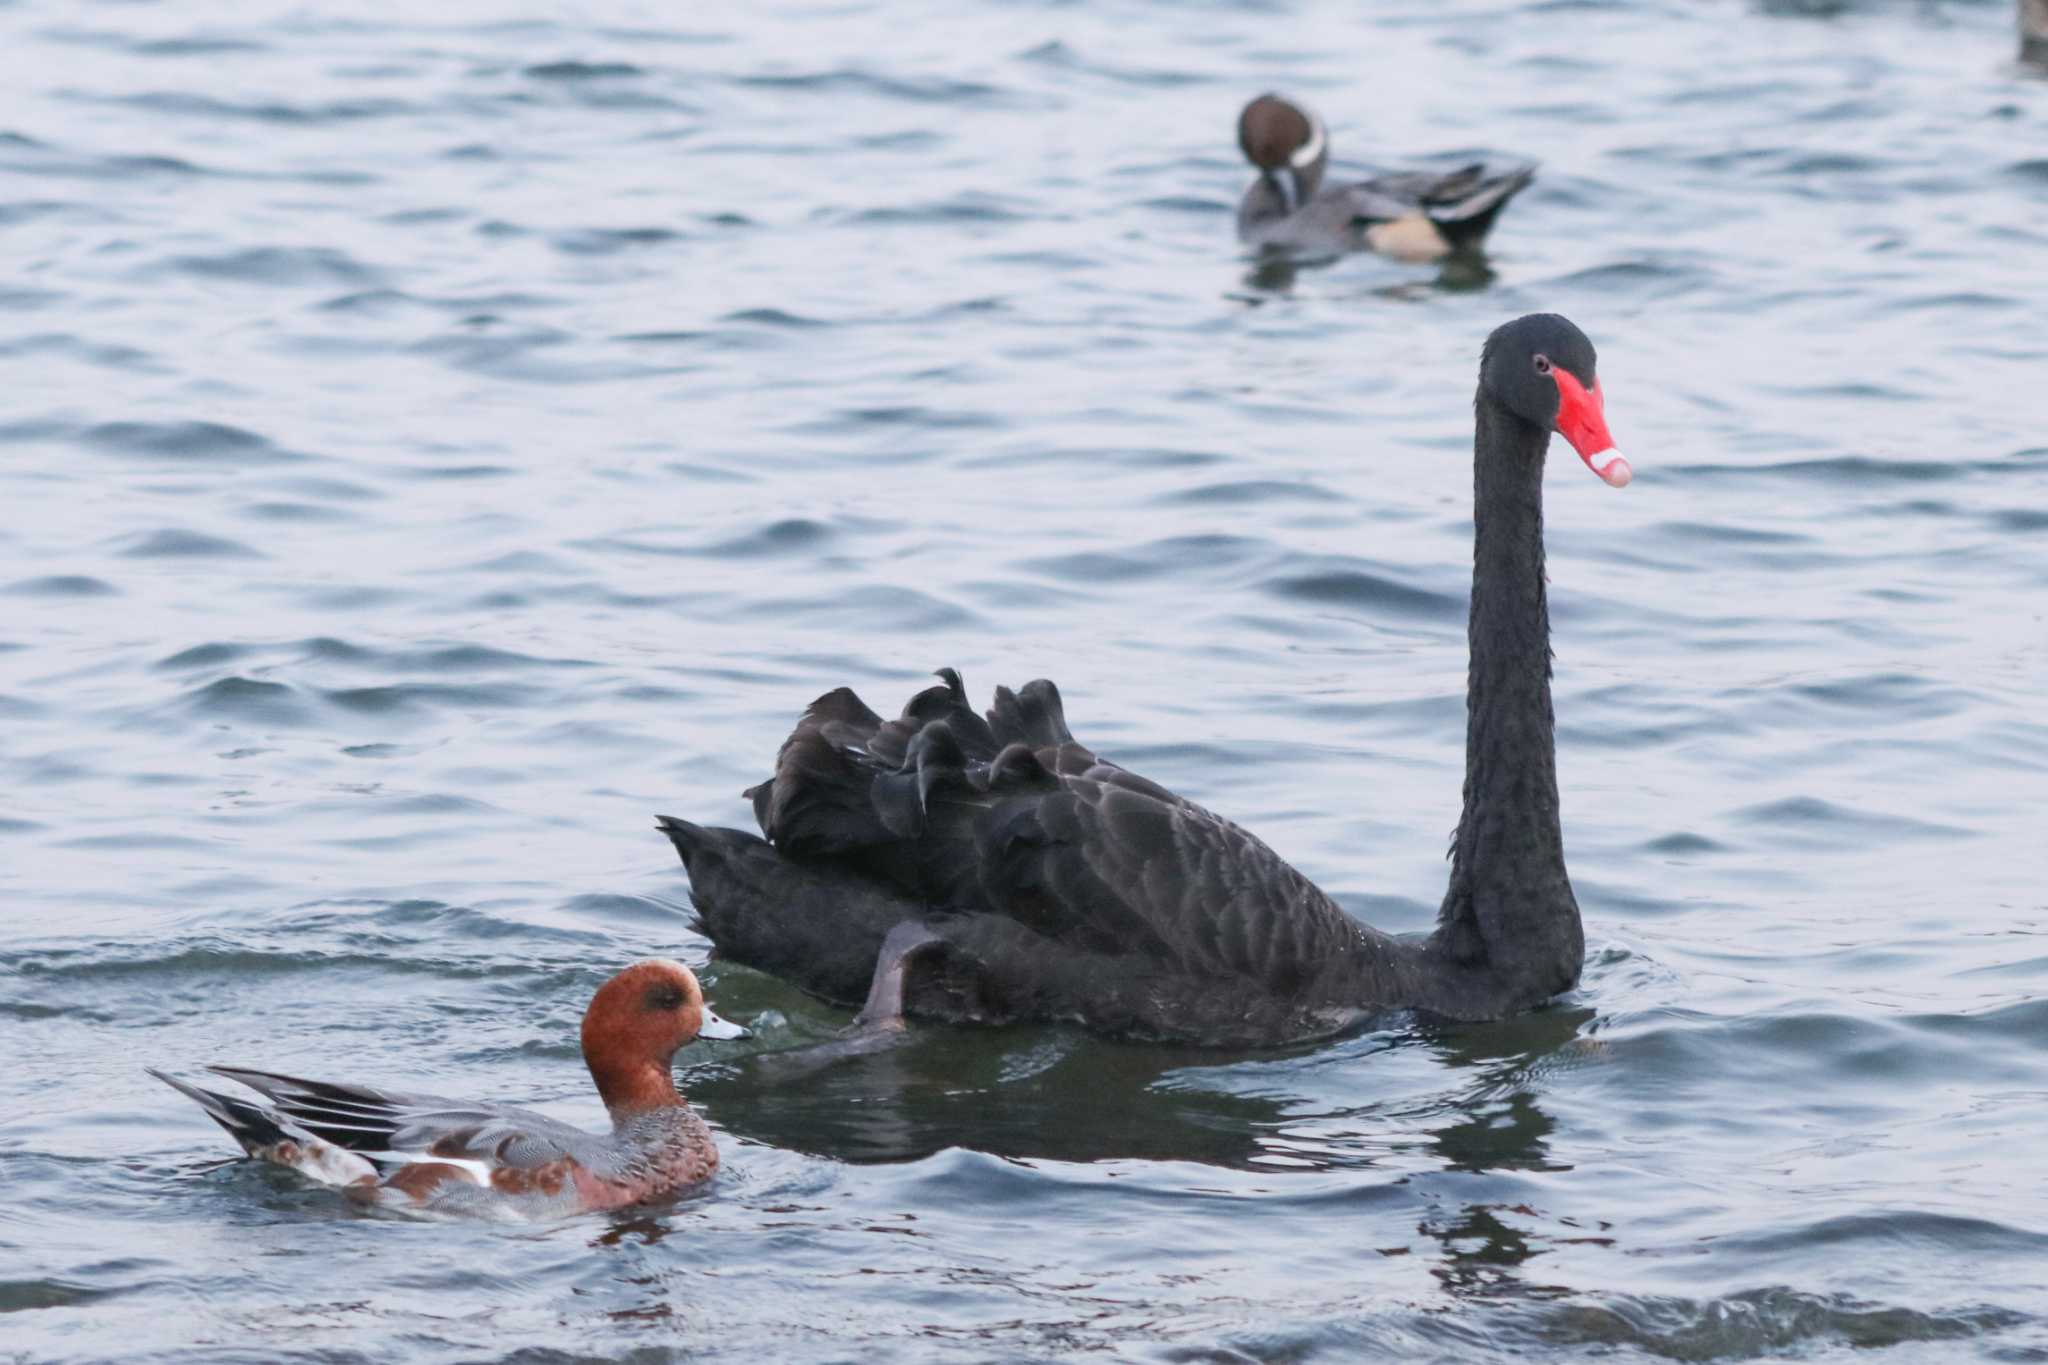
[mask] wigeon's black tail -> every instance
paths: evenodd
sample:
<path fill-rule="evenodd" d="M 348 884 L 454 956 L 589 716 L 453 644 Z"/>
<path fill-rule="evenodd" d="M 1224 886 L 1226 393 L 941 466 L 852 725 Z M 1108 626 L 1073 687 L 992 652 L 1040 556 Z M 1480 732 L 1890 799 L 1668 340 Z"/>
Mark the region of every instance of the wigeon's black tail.
<path fill-rule="evenodd" d="M 282 1116 L 257 1103 L 199 1088 L 153 1068 L 144 1068 L 149 1074 L 191 1098 L 251 1156 L 264 1157 L 265 1150 L 287 1141 L 308 1140 L 310 1135 L 294 1130 Z"/>
<path fill-rule="evenodd" d="M 196 1087 L 155 1069 L 144 1068 L 151 1075 L 192 1099 L 252 1157 L 292 1169 L 322 1184 L 341 1186 L 376 1180 L 376 1169 L 368 1160 L 317 1137 L 289 1119 L 264 1105 Z"/>
<path fill-rule="evenodd" d="M 1480 162 L 1446 176 L 1424 194 L 1425 211 L 1454 250 L 1470 250 L 1479 246 L 1510 199 L 1533 180 L 1537 168 L 1534 163 L 1525 163 L 1498 171 Z"/>

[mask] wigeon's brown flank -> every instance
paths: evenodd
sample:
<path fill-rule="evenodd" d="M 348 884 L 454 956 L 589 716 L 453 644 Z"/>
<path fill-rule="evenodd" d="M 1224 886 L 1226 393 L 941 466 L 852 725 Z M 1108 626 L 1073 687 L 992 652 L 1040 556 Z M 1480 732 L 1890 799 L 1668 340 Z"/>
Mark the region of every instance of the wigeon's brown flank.
<path fill-rule="evenodd" d="M 580 1169 L 572 1159 L 564 1158 L 536 1167 L 528 1168 L 500 1167 L 492 1173 L 490 1182 L 493 1189 L 509 1195 L 540 1194 L 554 1196 L 561 1194 L 566 1185 L 572 1182 Z"/>
<path fill-rule="evenodd" d="M 475 1177 L 463 1167 L 441 1162 L 413 1162 L 402 1167 L 383 1182 L 383 1188 L 396 1190 L 417 1202 L 424 1202 L 444 1186 L 453 1183 L 477 1184 Z"/>
<path fill-rule="evenodd" d="M 585 1014 L 581 1029 L 582 1053 L 604 1102 L 615 1114 L 682 1105 L 670 1071 L 673 1054 L 699 1034 L 704 1014 L 702 993 L 694 974 L 683 964 L 667 959 L 648 959 L 623 970 L 599 988 Z"/>

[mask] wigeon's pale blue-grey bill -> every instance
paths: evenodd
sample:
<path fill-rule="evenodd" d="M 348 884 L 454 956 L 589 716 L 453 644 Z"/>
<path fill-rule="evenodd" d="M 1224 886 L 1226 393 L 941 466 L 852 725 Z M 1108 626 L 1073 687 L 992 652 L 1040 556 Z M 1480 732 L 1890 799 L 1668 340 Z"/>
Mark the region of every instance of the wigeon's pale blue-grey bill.
<path fill-rule="evenodd" d="M 670 1063 L 676 1050 L 698 1038 L 730 1040 L 749 1034 L 707 1008 L 694 973 L 673 959 L 651 959 L 630 966 L 599 987 L 584 1016 L 581 1032 L 583 1056 L 613 1122 L 610 1133 L 592 1133 L 524 1109 L 221 1066 L 208 1069 L 256 1090 L 268 1104 L 201 1089 L 152 1069 L 150 1073 L 191 1097 L 253 1157 L 290 1168 L 365 1205 L 411 1213 L 472 1214 L 509 1219 L 547 1218 L 666 1199 L 702 1185 L 716 1173 L 719 1157 L 709 1128 L 675 1089 Z"/>

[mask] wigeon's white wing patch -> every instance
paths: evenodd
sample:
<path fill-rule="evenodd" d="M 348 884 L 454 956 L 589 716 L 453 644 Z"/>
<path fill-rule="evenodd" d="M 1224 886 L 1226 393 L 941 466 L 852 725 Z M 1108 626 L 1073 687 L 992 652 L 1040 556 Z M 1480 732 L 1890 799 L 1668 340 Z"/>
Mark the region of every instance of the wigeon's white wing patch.
<path fill-rule="evenodd" d="M 378 1171 L 367 1157 L 324 1139 L 282 1113 L 240 1098 L 202 1089 L 150 1067 L 148 1072 L 192 1099 L 252 1157 L 291 1169 L 323 1185 L 348 1186 L 377 1181 Z"/>
<path fill-rule="evenodd" d="M 267 1159 L 290 1168 L 319 1183 L 337 1186 L 347 1186 L 378 1179 L 378 1173 L 370 1161 L 361 1155 L 309 1135 L 303 1139 L 292 1143 L 277 1144 L 262 1154 Z"/>

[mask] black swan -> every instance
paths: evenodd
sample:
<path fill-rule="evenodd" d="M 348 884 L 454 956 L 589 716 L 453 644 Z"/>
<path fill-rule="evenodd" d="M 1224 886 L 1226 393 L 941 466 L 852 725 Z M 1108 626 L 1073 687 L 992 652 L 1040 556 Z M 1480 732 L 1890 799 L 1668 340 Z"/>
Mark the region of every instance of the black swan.
<path fill-rule="evenodd" d="M 1561 432 L 1599 476 L 1619 488 L 1631 473 L 1607 432 L 1592 343 L 1565 317 L 1537 313 L 1501 326 L 1485 342 L 1475 406 L 1475 523 L 1464 801 L 1438 926 L 1429 936 L 1402 940 L 1362 925 L 1247 831 L 1092 753 L 1070 736 L 1052 683 L 997 689 L 993 710 L 977 715 L 951 669 L 886 723 L 844 687 L 814 701 L 780 751 L 772 778 L 748 792 L 766 837 L 660 818 L 691 877 L 699 926 L 722 954 L 837 1001 L 869 1000 L 863 1022 L 885 1029 L 902 1013 L 959 1022 L 1070 1021 L 1109 1035 L 1223 1046 L 1265 1045 L 1324 1036 L 1406 1007 L 1462 1020 L 1500 1018 L 1574 987 L 1584 959 L 1581 919 L 1564 864 L 1555 769 L 1541 490 L 1550 432 Z"/>
<path fill-rule="evenodd" d="M 1330 154 L 1324 123 L 1312 112 L 1273 93 L 1252 100 L 1239 115 L 1239 145 L 1259 174 L 1241 200 L 1237 222 L 1239 240 L 1258 248 L 1325 254 L 1368 249 L 1406 260 L 1425 261 L 1477 248 L 1508 201 L 1533 179 L 1536 167 L 1528 162 L 1500 168 L 1478 162 L 1450 172 L 1416 171 L 1389 174 L 1326 189 L 1321 185 Z"/>

